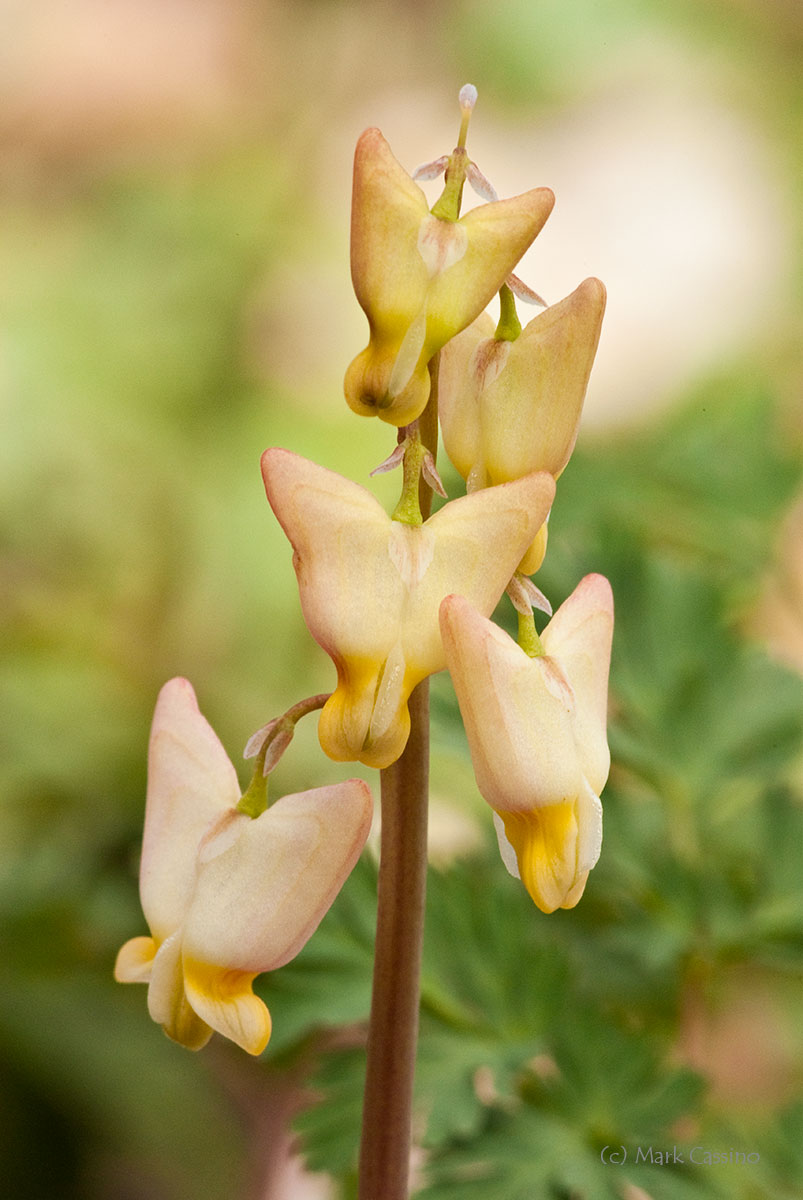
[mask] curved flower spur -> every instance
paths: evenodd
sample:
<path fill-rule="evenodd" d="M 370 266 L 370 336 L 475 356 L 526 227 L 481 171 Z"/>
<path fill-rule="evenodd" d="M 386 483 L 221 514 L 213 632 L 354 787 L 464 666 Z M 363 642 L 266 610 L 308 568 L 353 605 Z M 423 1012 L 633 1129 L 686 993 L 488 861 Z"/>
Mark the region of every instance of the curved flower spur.
<path fill-rule="evenodd" d="M 146 812 L 140 876 L 140 897 L 151 936 L 133 938 L 120 949 L 114 970 L 117 981 L 148 983 L 148 1012 L 172 1039 L 194 1050 L 202 1047 L 216 1030 L 255 1056 L 265 1048 L 271 1033 L 270 1011 L 251 989 L 255 975 L 278 968 L 294 957 L 316 929 L 357 860 L 370 830 L 373 803 L 368 785 L 357 779 L 286 796 L 254 818 L 238 807 L 241 795 L 236 773 L 217 736 L 200 712 L 190 682 L 177 677 L 164 685 L 158 698 L 150 736 Z"/>

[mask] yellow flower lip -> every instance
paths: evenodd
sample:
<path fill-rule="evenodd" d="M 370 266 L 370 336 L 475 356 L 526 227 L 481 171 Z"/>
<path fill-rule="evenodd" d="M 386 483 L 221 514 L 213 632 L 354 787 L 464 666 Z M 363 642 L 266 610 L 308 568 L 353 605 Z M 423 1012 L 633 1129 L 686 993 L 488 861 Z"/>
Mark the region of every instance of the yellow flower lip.
<path fill-rule="evenodd" d="M 538 908 L 548 914 L 560 907 L 573 907 L 580 895 L 569 905 L 566 900 L 573 892 L 578 881 L 577 856 L 578 827 L 574 801 L 564 801 L 557 804 L 535 809 L 530 812 L 504 812 L 500 814 L 506 837 L 516 854 L 520 878 Z"/>
<path fill-rule="evenodd" d="M 376 415 L 397 426 L 409 424 L 421 414 L 427 402 L 430 386 L 427 364 L 442 346 L 476 317 L 495 294 L 546 221 L 555 199 L 549 188 L 537 188 L 509 200 L 493 201 L 468 212 L 457 221 L 445 221 L 430 213 L 425 195 L 395 158 L 380 131 L 372 127 L 361 135 L 355 152 L 351 232 L 351 268 L 355 294 L 369 321 L 370 344 L 353 360 L 346 373 L 344 389 L 348 405 L 360 415 Z"/>
<path fill-rule="evenodd" d="M 215 1029 L 253 1055 L 262 1052 L 271 1033 L 269 1010 L 251 989 L 255 975 L 278 968 L 295 956 L 313 933 L 357 859 L 367 837 L 372 815 L 372 796 L 365 782 L 356 779 L 284 797 L 253 819 L 236 810 L 240 790 L 234 769 L 216 736 L 200 712 L 190 683 L 176 678 L 162 687 L 154 716 L 149 751 L 148 789 L 140 882 L 141 900 L 152 936 L 133 938 L 120 949 L 114 969 L 117 981 L 147 983 L 149 1013 L 171 1038 L 194 1050 L 201 1048 Z"/>

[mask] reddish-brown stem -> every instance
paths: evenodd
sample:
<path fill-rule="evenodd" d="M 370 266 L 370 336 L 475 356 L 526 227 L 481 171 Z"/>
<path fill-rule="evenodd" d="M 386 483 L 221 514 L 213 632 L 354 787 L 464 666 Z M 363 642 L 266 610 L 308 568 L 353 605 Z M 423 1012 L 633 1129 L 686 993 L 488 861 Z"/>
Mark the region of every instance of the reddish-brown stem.
<path fill-rule="evenodd" d="M 359 1200 L 408 1200 L 413 1085 L 418 1029 L 420 965 L 423 934 L 427 864 L 427 831 L 429 751 L 429 687 L 427 679 L 416 687 L 410 698 L 411 732 L 404 752 L 396 762 L 381 772 L 382 827 L 372 1005 L 369 1029 L 359 1179 Z"/>
<path fill-rule="evenodd" d="M 359 1200 L 407 1200 L 409 1187 L 413 1086 L 418 1030 L 421 955 L 423 940 L 427 866 L 427 831 L 429 788 L 429 679 L 417 685 L 409 700 L 411 730 L 405 750 L 397 761 L 381 772 L 382 823 L 372 1004 L 369 1028 L 359 1176 Z M 439 355 L 430 362 L 431 389 L 429 402 L 419 421 L 421 440 L 436 459 L 438 438 L 437 404 Z M 422 478 L 418 497 L 423 520 L 430 515 L 432 490 Z"/>

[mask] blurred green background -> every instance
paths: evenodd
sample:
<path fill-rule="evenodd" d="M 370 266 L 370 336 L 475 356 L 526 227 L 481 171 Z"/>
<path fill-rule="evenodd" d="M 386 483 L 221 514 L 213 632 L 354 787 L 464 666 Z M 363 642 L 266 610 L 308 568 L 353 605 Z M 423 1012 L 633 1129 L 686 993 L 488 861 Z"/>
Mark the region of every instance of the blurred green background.
<path fill-rule="evenodd" d="M 375 866 L 367 856 L 301 958 L 259 986 L 274 1015 L 274 1041 L 258 1064 L 218 1039 L 199 1057 L 172 1046 L 146 1017 L 144 989 L 115 986 L 110 971 L 119 944 L 145 929 L 135 892 L 150 715 L 161 683 L 184 673 L 235 761 L 250 732 L 303 695 L 332 687 L 332 667 L 302 626 L 288 548 L 264 500 L 257 460 L 267 444 L 285 445 L 363 482 L 393 443 L 387 428 L 351 416 L 341 398 L 342 371 L 365 340 L 364 320 L 349 290 L 347 233 L 352 143 L 367 124 L 379 124 L 407 169 L 452 148 L 461 83 L 480 88 L 469 149 L 503 195 L 548 183 L 558 207 L 519 272 L 552 301 L 593 273 L 609 285 L 609 306 L 578 449 L 560 483 L 541 586 L 557 604 L 589 569 L 610 575 L 618 604 L 611 698 L 612 769 L 602 859 L 577 910 L 543 918 L 499 863 L 447 677 L 434 681 L 432 865 L 418 1090 L 416 1185 L 428 1199 L 549 1200 L 803 1197 L 802 794 L 803 633 L 801 127 L 801 7 L 785 0 L 459 0 L 405 4 L 251 0 L 2 0 L 0 50 L 0 501 L 2 640 L 0 671 L 0 1194 L 33 1200 L 319 1199 L 353 1195 L 363 1030 L 369 995 Z M 354 773 L 323 758 L 309 721 L 276 773 L 279 788 L 294 790 Z M 678 1148 L 685 1162 L 636 1161 L 638 1148 Z M 624 1166 L 602 1164 L 605 1145 L 629 1150 Z M 389 502 L 399 481 L 384 475 L 369 485 Z M 705 1165 L 702 1154 L 733 1152 L 751 1159 Z"/>

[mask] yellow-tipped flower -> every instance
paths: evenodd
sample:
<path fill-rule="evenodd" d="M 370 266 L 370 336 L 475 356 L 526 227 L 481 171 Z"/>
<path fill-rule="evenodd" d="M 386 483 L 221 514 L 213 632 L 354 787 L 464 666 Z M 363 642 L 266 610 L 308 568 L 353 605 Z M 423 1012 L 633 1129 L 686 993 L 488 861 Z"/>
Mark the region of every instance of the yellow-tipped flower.
<path fill-rule="evenodd" d="M 605 286 L 596 278 L 588 278 L 568 297 L 537 315 L 514 341 L 494 339 L 494 321 L 486 312 L 442 349 L 439 372 L 439 414 L 446 453 L 472 490 L 507 482 L 541 469 L 557 478 L 568 462 L 576 440 L 584 398 L 599 339 L 606 300 Z M 539 568 L 547 536 L 545 528 L 519 568 L 527 575 Z"/>
<path fill-rule="evenodd" d="M 131 939 L 120 949 L 114 970 L 117 981 L 148 983 L 148 1012 L 171 1038 L 192 1049 L 200 1049 L 216 1030 L 252 1054 L 260 1054 L 269 1040 L 272 1022 L 266 1005 L 251 991 L 255 975 L 278 968 L 295 956 L 317 927 L 358 858 L 370 828 L 373 800 L 366 784 L 357 779 L 284 797 L 254 820 L 236 808 L 240 795 L 236 772 L 215 734 L 200 712 L 191 684 L 178 677 L 161 688 L 150 737 L 147 798 L 139 893 L 151 936 Z"/>
<path fill-rule="evenodd" d="M 322 711 L 318 733 L 324 751 L 336 761 L 358 761 L 382 769 L 399 758 L 411 728 L 407 701 L 415 685 L 445 665 L 438 620 L 439 603 L 449 592 L 460 591 L 484 614 L 491 614 L 523 553 L 551 506 L 554 480 L 546 472 L 449 502 L 419 527 L 392 520 L 368 491 L 351 481 L 287 451 L 272 448 L 263 454 L 262 469 L 269 501 L 293 547 L 302 607 L 309 631 L 336 664 L 338 685 Z"/>
<path fill-rule="evenodd" d="M 350 364 L 345 379 L 345 394 L 351 409 L 362 415 L 377 415 L 398 427 L 415 421 L 426 406 L 430 387 L 427 365 L 436 352 L 484 309 L 543 226 L 554 204 L 554 194 L 547 188 L 534 189 L 519 196 L 482 205 L 457 220 L 444 220 L 430 213 L 424 193 L 400 165 L 380 131 L 372 128 L 362 133 L 355 152 L 351 237 L 351 264 L 354 290 L 371 326 L 369 346 Z"/>
<path fill-rule="evenodd" d="M 588 575 L 556 613 L 541 636 L 544 655 L 530 658 L 511 638 L 458 595 L 448 596 L 441 605 L 441 626 L 446 657 L 465 726 L 479 791 L 494 810 L 502 858 L 511 873 L 521 878 L 536 905 L 544 912 L 573 907 L 582 895 L 589 872 L 598 859 L 602 837 L 602 810 L 599 797 L 607 778 L 610 760 L 606 734 L 607 687 L 613 624 L 613 599 L 608 581 L 600 575 Z"/>

